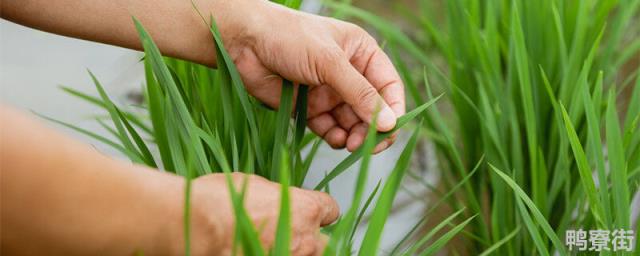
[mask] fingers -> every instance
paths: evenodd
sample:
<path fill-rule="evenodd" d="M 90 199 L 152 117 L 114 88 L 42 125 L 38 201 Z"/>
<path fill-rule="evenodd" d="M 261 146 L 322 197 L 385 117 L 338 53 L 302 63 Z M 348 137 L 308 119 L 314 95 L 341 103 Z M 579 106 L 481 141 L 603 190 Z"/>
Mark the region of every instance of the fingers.
<path fill-rule="evenodd" d="M 339 207 L 336 201 L 328 194 L 323 192 L 317 191 L 309 191 L 314 198 L 316 199 L 320 206 L 320 214 L 319 216 L 320 226 L 325 226 L 330 224 L 334 222 L 339 216 Z"/>
<path fill-rule="evenodd" d="M 292 198 L 294 211 L 294 215 L 304 219 L 303 223 L 310 225 L 325 226 L 334 222 L 339 216 L 339 207 L 336 201 L 328 194 L 323 192 L 292 187 L 291 186 Z"/>
<path fill-rule="evenodd" d="M 346 147 L 351 152 L 355 151 L 363 142 L 368 131 L 368 125 L 359 118 L 348 104 L 340 104 L 329 113 L 323 113 L 316 117 L 309 119 L 308 124 L 310 129 L 325 140 L 332 148 L 337 149 Z M 388 138 L 378 144 L 373 151 L 374 154 L 381 152 L 392 145 L 395 140 L 396 132 Z"/>
<path fill-rule="evenodd" d="M 293 240 L 298 243 L 292 244 L 292 255 L 299 256 L 315 256 L 322 255 L 327 245 L 329 240 L 328 236 L 318 231 L 314 234 L 307 235 L 299 240 Z"/>
<path fill-rule="evenodd" d="M 329 112 L 341 103 L 343 102 L 341 97 L 328 85 L 320 85 L 316 86 L 312 86 L 308 93 L 308 110 L 307 117 L 312 118 L 326 112 Z"/>
<path fill-rule="evenodd" d="M 329 195 L 325 193 L 317 191 L 306 190 L 298 188 L 292 188 L 293 194 L 304 197 L 294 201 L 293 225 L 294 233 L 292 247 L 293 255 L 321 255 L 328 241 L 328 237 L 320 232 L 319 228 L 330 224 L 336 221 L 339 216 L 339 207 L 336 201 Z M 299 222 L 299 227 L 294 224 Z"/>
<path fill-rule="evenodd" d="M 341 149 L 345 147 L 346 142 L 348 134 L 346 131 L 339 127 L 332 127 L 323 138 L 332 148 L 337 149 Z"/>
<path fill-rule="evenodd" d="M 374 45 L 370 45 L 367 47 L 375 47 L 375 50 L 373 50 L 371 56 L 367 56 L 369 59 L 364 69 L 364 75 L 369 82 L 376 88 L 384 100 L 391 108 L 398 117 L 405 113 L 405 103 L 404 88 L 401 79 L 389 58 L 375 43 L 375 41 L 372 41 Z"/>
<path fill-rule="evenodd" d="M 352 152 L 356 150 L 364 141 L 368 129 L 366 125 L 363 123 L 359 123 L 351 129 L 346 145 L 347 149 Z"/>
<path fill-rule="evenodd" d="M 331 110 L 332 114 L 340 126 L 346 131 L 348 131 L 357 124 L 361 122 L 361 120 L 353 110 L 348 104 L 342 104 Z"/>
<path fill-rule="evenodd" d="M 343 128 L 339 127 L 337 122 L 332 115 L 327 113 L 323 113 L 316 117 L 312 118 L 308 120 L 308 127 L 315 133 L 319 136 L 323 138 L 331 147 L 336 148 L 343 148 L 345 145 L 348 133 Z"/>
<path fill-rule="evenodd" d="M 249 93 L 270 107 L 276 109 L 279 105 L 280 96 L 281 92 L 282 78 L 264 66 L 259 58 L 255 54 L 248 52 L 235 62 L 238 70 L 242 75 L 241 77 L 246 88 Z"/>
<path fill-rule="evenodd" d="M 371 83 L 351 65 L 348 58 L 342 54 L 340 49 L 333 49 L 334 53 L 328 54 L 328 59 L 322 61 L 321 69 L 323 70 L 320 75 L 325 82 L 333 87 L 337 93 L 343 97 L 344 101 L 351 105 L 356 114 L 365 122 L 370 123 L 379 108 L 377 126 L 379 131 L 387 131 L 392 129 L 395 125 L 397 117 L 395 113 L 378 93 L 378 92 Z"/>
<path fill-rule="evenodd" d="M 359 123 L 354 126 L 350 131 L 347 141 L 346 146 L 348 150 L 352 152 L 356 150 L 360 146 L 364 143 L 368 130 L 368 126 L 363 123 Z M 379 143 L 373 150 L 374 155 L 381 152 L 391 146 L 395 140 L 397 133 L 394 133 L 389 137 Z"/>

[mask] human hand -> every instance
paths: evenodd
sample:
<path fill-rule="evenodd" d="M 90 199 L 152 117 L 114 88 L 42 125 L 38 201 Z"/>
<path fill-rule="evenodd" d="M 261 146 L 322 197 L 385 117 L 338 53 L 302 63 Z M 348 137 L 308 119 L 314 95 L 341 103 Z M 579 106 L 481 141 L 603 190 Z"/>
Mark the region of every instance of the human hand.
<path fill-rule="evenodd" d="M 308 127 L 335 148 L 346 148 L 352 152 L 363 142 L 367 131 L 367 123 L 371 122 L 376 110 L 380 109 L 377 125 L 379 131 L 389 131 L 395 126 L 396 118 L 405 113 L 405 106 L 403 85 L 390 60 L 368 33 L 356 25 L 330 18 L 313 15 L 289 9 L 266 1 L 244 0 L 235 2 L 238 6 L 230 9 L 234 14 L 217 18 L 226 47 L 238 68 L 247 89 L 251 94 L 271 107 L 278 108 L 283 77 L 296 83 L 309 85 L 308 104 Z M 395 139 L 395 135 L 377 145 L 373 152 L 380 152 L 392 144 Z"/>
<path fill-rule="evenodd" d="M 299 84 L 309 85 L 308 125 L 311 130 L 323 138 L 334 148 L 346 148 L 353 151 L 362 143 L 377 106 L 381 109 L 377 123 L 378 131 L 389 131 L 395 126 L 396 118 L 404 113 L 405 109 L 403 86 L 397 73 L 388 58 L 370 35 L 356 25 L 334 19 L 296 11 L 264 0 L 213 1 L 209 0 L 177 1 L 157 1 L 149 0 L 127 1 L 85 1 L 5 0 L 0 16 L 18 23 L 55 33 L 135 49 L 142 48 L 130 16 L 138 17 L 152 36 L 163 54 L 208 65 L 216 65 L 215 49 L 209 29 L 193 9 L 192 3 L 207 17 L 214 17 L 221 33 L 225 46 L 236 64 L 249 93 L 270 106 L 278 108 L 282 77 Z M 392 136 L 375 147 L 374 152 L 379 152 L 389 146 L 394 140 Z"/>
<path fill-rule="evenodd" d="M 213 174 L 194 179 L 193 190 L 193 207 L 192 222 L 193 236 L 192 249 L 195 255 L 231 255 L 233 243 L 235 219 L 226 179 L 224 174 Z M 326 241 L 326 236 L 320 233 L 320 227 L 330 224 L 338 218 L 339 212 L 338 205 L 328 194 L 320 192 L 291 187 L 290 191 L 291 211 L 291 226 L 292 230 L 291 251 L 293 255 L 319 255 L 323 252 Z M 260 233 L 260 239 L 265 249 L 271 248 L 274 242 L 280 210 L 281 185 L 269 181 L 259 176 L 234 172 L 231 176 L 236 190 L 242 189 L 243 182 L 247 182 L 247 191 L 244 199 L 245 207 L 256 228 Z M 203 226 L 198 223 L 208 223 Z"/>

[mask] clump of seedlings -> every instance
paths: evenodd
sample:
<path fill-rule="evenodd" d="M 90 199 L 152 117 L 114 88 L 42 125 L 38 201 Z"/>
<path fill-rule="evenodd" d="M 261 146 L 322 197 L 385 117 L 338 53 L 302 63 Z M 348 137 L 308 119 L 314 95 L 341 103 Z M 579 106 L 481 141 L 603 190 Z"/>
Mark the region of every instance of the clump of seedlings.
<path fill-rule="evenodd" d="M 639 225 L 631 219 L 633 195 L 639 196 L 640 178 L 640 81 L 637 63 L 640 46 L 640 31 L 638 25 L 640 0 L 604 0 L 571 1 L 553 0 L 532 1 L 468 0 L 434 1 L 422 0 L 416 9 L 403 6 L 397 9 L 414 28 L 411 35 L 404 34 L 385 19 L 349 5 L 329 2 L 329 6 L 341 13 L 364 21 L 375 28 L 385 38 L 413 102 L 418 105 L 433 98 L 432 91 L 445 91 L 447 96 L 440 106 L 430 108 L 424 116 L 423 128 L 435 144 L 444 179 L 444 190 L 455 188 L 459 182 L 466 181 L 458 193 L 448 201 L 453 211 L 468 208 L 462 216 L 479 216 L 469 223 L 464 245 L 449 251 L 503 255 L 566 255 L 571 253 L 565 243 L 565 232 L 572 230 L 621 230 L 639 232 Z M 488 163 L 473 171 L 481 158 Z M 620 99 L 626 99 L 628 106 L 621 108 Z M 626 250 L 615 253 L 633 254 Z"/>
<path fill-rule="evenodd" d="M 140 22 L 134 19 L 144 48 L 144 61 L 146 80 L 144 91 L 143 114 L 118 105 L 110 99 L 96 77 L 90 73 L 99 96 L 94 96 L 63 86 L 65 91 L 107 111 L 111 125 L 103 119 L 96 119 L 116 140 L 111 139 L 67 123 L 50 119 L 109 145 L 127 156 L 131 161 L 184 176 L 187 184 L 185 199 L 185 254 L 190 255 L 189 218 L 191 181 L 196 177 L 216 172 L 228 173 L 239 171 L 256 174 L 282 184 L 281 212 L 274 247 L 269 251 L 262 247 L 256 230 L 242 204 L 244 191 L 230 189 L 236 221 L 235 251 L 248 255 L 289 255 L 290 229 L 290 216 L 288 186 L 302 186 L 321 140 L 306 130 L 307 87 L 300 85 L 297 97 L 294 97 L 294 85 L 288 81 L 283 81 L 280 105 L 277 111 L 266 108 L 247 93 L 237 70 L 225 49 L 215 23 L 211 22 L 211 32 L 217 47 L 217 70 L 188 62 L 164 57 Z M 331 237 L 325 255 L 374 255 L 380 253 L 380 241 L 386 221 L 418 140 L 419 126 L 414 129 L 390 176 L 369 194 L 365 194 L 371 156 L 374 146 L 411 121 L 423 114 L 439 97 L 434 97 L 398 119 L 396 127 L 391 132 L 377 133 L 374 125 L 370 126 L 365 143 L 336 166 L 315 186 L 315 190 L 325 190 L 336 177 L 360 160 L 360 169 L 354 185 L 353 204 L 336 223 L 322 230 Z M 429 239 L 448 225 L 453 227 L 431 245 L 426 246 L 426 240 L 404 249 L 396 254 L 432 254 L 463 229 L 473 218 L 472 216 L 455 225 L 453 218 L 464 212 L 460 210 L 430 234 Z M 367 225 L 363 242 L 358 245 L 353 242 L 358 225 Z M 365 214 L 370 214 L 367 224 L 361 224 Z M 293 1 L 289 6 L 298 7 L 300 1 Z M 309 147 L 308 154 L 301 153 Z"/>
<path fill-rule="evenodd" d="M 386 44 L 416 108 L 398 120 L 395 131 L 415 119 L 425 119 L 416 125 L 390 176 L 369 194 L 364 191 L 373 147 L 392 133 L 378 133 L 371 127 L 363 145 L 327 173 L 313 189 L 324 190 L 337 177 L 360 159 L 360 168 L 354 186 L 353 204 L 334 225 L 322 229 L 330 238 L 325 255 L 431 255 L 444 249 L 452 253 L 492 255 L 570 254 L 563 240 L 567 229 L 639 230 L 631 218 L 631 201 L 640 186 L 640 69 L 625 71 L 622 66 L 639 53 L 640 31 L 631 25 L 639 19 L 640 0 L 541 1 L 453 0 L 437 4 L 432 1 L 420 0 L 417 9 L 400 5 L 398 9 L 416 29 L 410 37 L 383 18 L 345 3 L 325 2 L 341 16 L 357 18 L 374 27 L 386 40 Z M 213 22 L 211 29 L 217 48 L 218 70 L 187 62 L 163 57 L 140 23 L 136 23 L 145 51 L 144 59 L 146 79 L 141 115 L 111 101 L 93 75 L 99 98 L 66 88 L 68 92 L 108 111 L 112 124 L 98 120 L 117 140 L 113 140 L 69 124 L 61 123 L 115 148 L 135 162 L 185 176 L 188 188 L 193 178 L 210 173 L 242 171 L 259 175 L 282 184 L 282 207 L 274 249 L 267 251 L 259 242 L 257 232 L 242 205 L 243 190 L 231 192 L 236 221 L 236 247 L 246 255 L 288 255 L 290 235 L 288 186 L 302 186 L 321 140 L 306 130 L 306 86 L 300 86 L 296 98 L 292 82 L 283 81 L 280 105 L 277 111 L 266 108 L 248 94 Z M 421 133 L 427 135 L 435 145 L 443 178 L 441 196 L 408 234 L 390 251 L 380 251 L 380 239 L 394 199 Z M 451 214 L 428 227 L 433 210 L 443 204 L 450 206 Z M 354 236 L 358 225 L 366 230 L 361 244 L 355 244 Z M 189 255 L 189 215 L 185 214 L 185 247 Z M 433 105 L 441 96 L 434 96 L 435 91 L 446 92 L 448 100 L 437 107 Z M 464 246 L 444 247 L 453 237 L 459 237 Z M 280 1 L 289 7 L 298 8 L 301 1 Z M 625 113 L 618 100 L 625 97 L 629 100 Z M 191 207 L 187 188 L 185 212 Z M 368 222 L 361 222 L 368 213 Z"/>

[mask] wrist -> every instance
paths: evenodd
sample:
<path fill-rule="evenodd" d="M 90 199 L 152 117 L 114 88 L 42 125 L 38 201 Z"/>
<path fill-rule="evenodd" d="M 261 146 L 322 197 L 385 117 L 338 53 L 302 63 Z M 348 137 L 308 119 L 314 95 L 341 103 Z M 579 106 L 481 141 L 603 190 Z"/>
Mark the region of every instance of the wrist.
<path fill-rule="evenodd" d="M 137 245 L 145 255 L 180 255 L 184 254 L 183 229 L 184 190 L 182 188 L 184 185 L 184 179 L 180 177 L 142 166 L 135 165 L 131 168 L 123 167 L 134 173 L 138 174 L 135 179 L 139 187 L 136 197 L 138 207 L 130 207 L 130 214 L 135 222 L 134 224 L 140 231 L 139 237 L 134 237 L 130 239 L 141 239 L 143 244 Z"/>
<path fill-rule="evenodd" d="M 212 186 L 212 184 L 200 185 L 197 179 L 193 181 L 191 196 L 191 247 L 192 255 L 221 255 L 225 248 L 223 241 L 228 237 L 232 237 L 232 231 L 225 227 L 220 214 L 222 211 L 221 206 L 224 205 L 219 199 L 220 194 L 227 194 L 222 192 L 227 188 L 222 182 L 219 186 Z"/>
<path fill-rule="evenodd" d="M 230 56 L 234 59 L 241 54 L 242 50 L 252 46 L 256 42 L 258 35 L 263 30 L 262 26 L 266 23 L 264 17 L 270 12 L 269 8 L 270 2 L 262 0 L 242 0 L 226 1 L 206 1 L 210 4 L 207 7 L 209 13 L 202 12 L 209 24 L 211 16 L 214 19 L 223 41 L 225 47 Z"/>
<path fill-rule="evenodd" d="M 233 234 L 222 224 L 220 213 L 225 211 L 220 207 L 223 203 L 218 199 L 226 187 L 212 184 L 202 185 L 197 184 L 198 179 L 192 180 L 190 207 L 190 247 L 191 255 L 197 256 L 202 255 L 221 255 L 225 248 L 224 241 Z M 176 185 L 177 189 L 172 189 L 175 196 L 167 210 L 171 216 L 169 221 L 171 227 L 169 232 L 164 231 L 169 235 L 165 237 L 168 246 L 167 250 L 169 255 L 184 255 L 186 243 L 185 242 L 185 196 L 186 182 L 184 178 L 180 177 L 175 177 L 179 179 L 179 184 Z"/>

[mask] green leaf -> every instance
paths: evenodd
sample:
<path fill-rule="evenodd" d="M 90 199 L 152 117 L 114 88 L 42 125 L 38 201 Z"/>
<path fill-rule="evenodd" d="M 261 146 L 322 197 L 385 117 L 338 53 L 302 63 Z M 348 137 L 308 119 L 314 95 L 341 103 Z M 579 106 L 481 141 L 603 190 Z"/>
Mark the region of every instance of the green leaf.
<path fill-rule="evenodd" d="M 417 140 L 420 129 L 418 125 L 415 129 L 405 148 L 402 152 L 390 176 L 384 186 L 374 208 L 368 227 L 363 239 L 362 245 L 359 252 L 359 255 L 374 255 L 378 249 L 379 244 L 384 227 L 392 206 L 393 201 L 398 190 L 399 185 L 409 165 L 411 157 L 417 143 Z"/>
<path fill-rule="evenodd" d="M 227 181 L 227 186 L 230 192 L 234 211 L 236 227 L 236 242 L 239 242 L 242 249 L 242 254 L 246 255 L 265 256 L 265 251 L 261 244 L 258 233 L 253 225 L 250 218 L 243 205 L 244 197 L 248 180 L 244 180 L 243 185 L 242 192 L 240 193 L 234 189 L 234 185 L 229 172 L 225 172 L 225 176 Z M 234 242 L 234 252 L 236 248 Z"/>
<path fill-rule="evenodd" d="M 571 121 L 569 115 L 563 105 L 560 103 L 565 124 L 566 132 L 572 147 L 575 159 L 577 164 L 581 182 L 587 194 L 591 211 L 598 222 L 603 223 L 602 217 L 604 214 L 604 210 L 597 196 L 595 184 L 592 177 L 591 170 L 582 146 Z"/>
<path fill-rule="evenodd" d="M 131 159 L 136 159 L 140 162 L 143 162 L 136 153 L 130 151 L 126 148 L 111 140 L 105 137 L 98 134 L 71 124 L 61 121 L 42 115 L 38 113 L 33 113 L 40 117 L 55 123 L 59 124 L 76 131 L 99 141 L 119 151 L 124 154 Z"/>
<path fill-rule="evenodd" d="M 558 251 L 562 255 L 567 255 L 566 251 L 565 246 L 558 237 L 546 219 L 542 214 L 535 204 L 527 195 L 511 178 L 501 171 L 494 166 L 490 165 L 491 169 L 501 177 L 509 187 L 511 187 L 517 197 L 524 202 L 531 212 L 538 225 L 540 225 L 547 236 Z"/>
<path fill-rule="evenodd" d="M 455 212 L 442 221 L 432 228 L 431 227 L 429 231 L 426 235 L 422 236 L 419 240 L 412 244 L 413 245 L 402 254 L 404 255 L 416 255 L 418 250 L 422 248 L 425 244 L 433 238 L 436 234 L 438 232 L 448 225 L 465 210 L 464 208 Z"/>
<path fill-rule="evenodd" d="M 365 201 L 357 216 L 355 221 L 354 221 L 352 229 L 350 233 L 349 240 L 348 244 L 352 244 L 352 242 L 356 233 L 358 227 L 362 221 L 363 218 L 369 207 L 373 201 L 373 200 L 377 194 L 381 185 L 381 181 L 379 179 L 374 188 Z"/>
<path fill-rule="evenodd" d="M 264 169 L 266 164 L 263 158 L 262 148 L 261 146 L 259 132 L 257 127 L 255 114 L 250 103 L 248 93 L 247 93 L 241 78 L 231 58 L 228 54 L 222 42 L 222 38 L 214 21 L 211 17 L 211 25 L 210 29 L 217 47 L 216 49 L 218 58 L 217 59 L 217 64 L 219 68 L 225 67 L 228 71 L 231 78 L 234 91 L 239 100 L 249 125 L 249 130 L 252 140 L 259 169 Z"/>
<path fill-rule="evenodd" d="M 500 240 L 496 242 L 480 254 L 479 256 L 485 256 L 492 255 L 496 250 L 516 236 L 520 230 L 520 226 L 517 226 L 515 230 L 507 235 L 503 238 Z"/>
<path fill-rule="evenodd" d="M 280 202 L 280 212 L 278 220 L 274 250 L 274 255 L 290 255 L 291 229 L 291 211 L 290 207 L 289 184 L 290 186 L 289 177 L 289 168 L 287 164 L 289 157 L 287 151 L 283 148 L 281 148 L 282 152 L 280 160 L 281 161 L 280 166 L 281 197 Z"/>
<path fill-rule="evenodd" d="M 520 199 L 516 198 L 516 203 L 518 211 L 531 237 L 538 252 L 539 253 L 544 256 L 548 256 L 549 254 L 546 242 L 543 241 L 537 226 L 529 213 Z"/>
<path fill-rule="evenodd" d="M 152 73 L 150 61 L 146 58 L 144 62 L 146 81 L 146 93 L 148 106 L 148 110 L 152 125 L 153 125 L 153 135 L 165 170 L 176 172 L 171 155 L 171 149 L 168 144 L 167 131 L 165 126 L 164 113 L 164 98 L 161 87 L 157 83 Z"/>
<path fill-rule="evenodd" d="M 301 187 L 309 170 L 312 162 L 314 158 L 317 153 L 322 141 L 320 138 L 316 138 L 309 152 L 303 162 L 302 165 L 301 169 L 299 170 L 300 174 L 299 173 L 298 178 L 296 186 Z"/>
<path fill-rule="evenodd" d="M 536 114 L 536 110 L 534 106 L 534 99 L 529 68 L 527 50 L 521 24 L 517 2 L 513 2 L 514 4 L 512 11 L 512 28 L 511 35 L 515 49 L 515 59 L 518 76 L 520 95 L 522 102 L 522 107 L 524 111 L 526 134 L 526 143 L 529 155 L 530 171 L 530 176 L 532 184 L 533 196 L 538 206 L 545 206 L 543 202 L 539 199 L 541 193 L 546 193 L 545 184 L 540 183 L 538 173 L 541 171 L 538 167 L 538 143 L 537 124 L 539 123 Z"/>
<path fill-rule="evenodd" d="M 281 89 L 280 104 L 276 120 L 276 127 L 273 146 L 271 165 L 270 175 L 270 180 L 275 181 L 279 181 L 278 169 L 279 171 L 282 163 L 288 166 L 291 164 L 289 160 L 283 161 L 280 160 L 284 150 L 288 150 L 286 145 L 290 123 L 290 119 L 293 103 L 293 95 L 294 89 L 293 84 L 284 78 Z"/>
<path fill-rule="evenodd" d="M 410 121 L 421 114 L 430 106 L 436 102 L 444 94 L 441 94 L 404 115 L 397 119 L 396 126 L 392 130 L 388 132 L 378 133 L 376 137 L 376 144 L 380 143 L 409 122 Z M 331 171 L 315 186 L 314 190 L 320 190 L 325 187 L 328 183 L 347 169 L 362 157 L 363 149 L 361 145 L 358 149 L 357 149 L 346 158 L 342 161 Z"/>
<path fill-rule="evenodd" d="M 445 195 L 440 196 L 439 200 L 434 203 L 429 205 L 429 209 L 418 222 L 414 226 L 410 232 L 408 232 L 394 248 L 390 253 L 390 255 L 395 255 L 397 251 L 399 251 L 401 246 L 409 239 L 411 235 L 418 231 L 420 227 L 425 227 L 423 225 L 426 221 L 428 216 L 432 214 L 441 204 L 450 198 L 464 184 L 466 184 L 473 175 L 479 170 L 481 165 L 484 161 L 484 157 L 483 155 L 469 174 L 463 178 L 460 182 L 455 185 L 451 187 Z M 465 208 L 458 210 L 461 211 Z M 411 247 L 415 247 L 415 243 L 414 245 Z"/>
<path fill-rule="evenodd" d="M 131 125 L 128 121 L 124 114 L 116 107 L 115 109 L 122 123 L 123 123 L 129 134 L 136 144 L 143 157 L 145 164 L 154 168 L 158 168 L 153 157 L 146 144 L 136 130 Z"/>
<path fill-rule="evenodd" d="M 302 159 L 300 152 L 304 146 L 303 142 L 307 123 L 308 86 L 304 85 L 299 85 L 296 99 L 294 116 L 295 120 L 295 124 L 293 132 L 292 152 L 295 156 L 294 161 L 292 165 L 295 171 L 292 176 L 294 184 L 298 184 L 298 181 L 302 181 L 306 175 L 307 169 L 298 169 L 298 165 L 303 165 Z M 300 178 L 296 177 L 300 176 Z"/>
<path fill-rule="evenodd" d="M 112 120 L 115 127 L 118 132 L 118 139 L 121 141 L 122 145 L 130 151 L 137 155 L 137 157 L 132 159 L 135 162 L 142 163 L 144 162 L 137 162 L 144 158 L 140 152 L 135 148 L 128 135 L 120 120 L 116 106 L 111 102 L 103 88 L 95 76 L 89 71 L 88 72 L 92 79 L 101 97 L 104 104 L 110 115 Z"/>
<path fill-rule="evenodd" d="M 637 141 L 637 137 L 640 137 L 640 132 L 638 132 L 638 123 L 640 119 L 640 70 L 639 68 L 636 77 L 636 82 L 631 94 L 629 101 L 629 106 L 627 107 L 627 111 L 624 122 L 624 143 L 625 149 L 629 154 L 632 150 L 632 142 L 635 136 Z M 631 156 L 627 156 L 628 158 Z"/>
<path fill-rule="evenodd" d="M 615 210 L 613 214 L 616 221 L 616 228 L 621 228 L 626 229 L 631 228 L 630 223 L 630 211 L 629 207 L 630 203 L 630 199 L 627 178 L 627 166 L 624 153 L 623 144 L 616 107 L 615 91 L 612 89 L 609 94 L 606 112 L 606 134 L 610 173 L 611 177 L 612 197 L 613 205 Z"/>
<path fill-rule="evenodd" d="M 354 194 L 352 202 L 352 206 L 347 212 L 337 226 L 334 235 L 329 242 L 329 250 L 334 254 L 345 255 L 349 254 L 351 250 L 350 246 L 351 238 L 345 239 L 349 234 L 349 230 L 354 230 L 357 224 L 357 217 L 356 215 L 361 203 L 362 195 L 365 188 L 368 176 L 369 164 L 375 145 L 377 114 L 370 123 L 366 137 L 362 146 L 363 150 L 363 158 L 361 162 L 360 169 L 355 184 Z M 325 252 L 326 255 L 329 252 Z"/>
<path fill-rule="evenodd" d="M 66 86 L 59 86 L 62 90 L 69 94 L 85 101 L 91 104 L 106 110 L 108 110 L 107 105 L 103 102 L 101 98 L 95 97 Z M 131 113 L 125 112 L 121 112 L 132 124 L 141 129 L 147 134 L 151 134 L 153 133 L 152 129 L 135 115 Z"/>
<path fill-rule="evenodd" d="M 191 116 L 171 73 L 166 65 L 158 48 L 154 43 L 149 35 L 137 19 L 133 18 L 136 28 L 138 31 L 145 52 L 145 56 L 149 61 L 156 77 L 165 94 L 165 104 L 170 104 L 170 107 L 164 107 L 165 120 L 169 116 L 175 116 L 174 123 L 168 123 L 169 126 L 177 126 L 173 133 L 180 136 L 179 140 L 190 143 L 194 154 L 193 159 L 198 165 L 193 167 L 202 174 L 210 172 L 204 152 L 200 141 L 196 140 L 197 136 L 194 133 L 194 122 Z M 175 162 L 177 157 L 183 157 L 175 153 L 171 152 L 175 166 L 177 173 L 179 168 Z M 172 132 L 170 132 L 166 124 L 167 133 L 170 139 Z M 175 148 L 169 146 L 172 150 Z"/>
<path fill-rule="evenodd" d="M 596 110 L 596 106 L 592 101 L 591 96 L 589 93 L 589 89 L 585 87 L 581 90 L 582 98 L 584 105 L 587 122 L 588 138 L 588 144 L 590 149 L 592 158 L 595 158 L 596 166 L 596 171 L 598 178 L 600 184 L 609 184 L 605 168 L 605 162 L 602 150 L 603 150 L 602 139 L 601 140 L 600 129 L 599 114 Z M 596 190 L 598 190 L 603 207 L 603 213 L 604 211 L 603 219 L 605 226 L 609 227 L 611 223 L 611 216 L 605 213 L 610 212 L 610 203 L 608 189 L 601 188 Z M 598 85 L 596 88 L 602 88 L 603 78 L 603 73 L 599 72 L 597 81 Z"/>
<path fill-rule="evenodd" d="M 478 214 L 476 214 L 453 228 L 438 239 L 419 255 L 423 255 L 422 256 L 432 255 L 439 251 L 440 249 L 456 235 L 464 229 L 470 221 L 474 219 L 477 215 Z"/>

